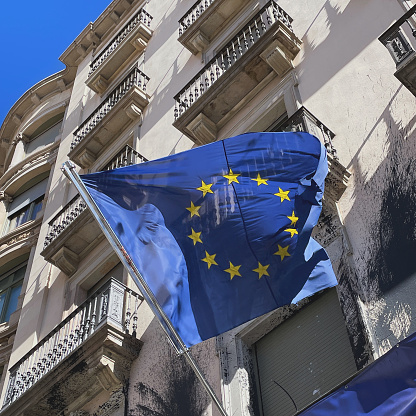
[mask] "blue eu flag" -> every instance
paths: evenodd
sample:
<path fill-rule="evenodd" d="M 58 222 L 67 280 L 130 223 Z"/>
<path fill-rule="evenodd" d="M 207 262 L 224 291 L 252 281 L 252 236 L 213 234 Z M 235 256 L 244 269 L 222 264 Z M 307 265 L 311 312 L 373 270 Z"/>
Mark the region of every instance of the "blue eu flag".
<path fill-rule="evenodd" d="M 157 160 L 114 170 L 83 175 L 82 180 L 105 217 L 187 346 L 192 345 L 226 331 L 276 308 L 296 301 L 337 283 L 326 253 L 310 236 L 319 216 L 327 167 L 325 150 L 317 138 L 306 133 L 248 133 Z"/>

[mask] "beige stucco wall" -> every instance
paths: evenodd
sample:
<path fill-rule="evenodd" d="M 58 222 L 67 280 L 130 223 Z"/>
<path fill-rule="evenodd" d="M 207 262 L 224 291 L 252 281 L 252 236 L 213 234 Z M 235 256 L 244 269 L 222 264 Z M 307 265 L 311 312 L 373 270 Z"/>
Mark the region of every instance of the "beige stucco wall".
<path fill-rule="evenodd" d="M 399 2 L 384 0 L 317 1 L 297 2 L 283 0 L 278 3 L 294 20 L 294 31 L 304 44 L 294 62 L 294 70 L 282 79 L 276 77 L 218 132 L 218 139 L 241 133 L 261 123 L 261 119 L 279 105 L 284 105 L 290 116 L 302 104 L 336 134 L 334 142 L 340 161 L 352 174 L 346 191 L 337 205 L 352 249 L 351 255 L 340 242 L 329 251 L 337 265 L 337 275 L 354 274 L 361 312 L 376 356 L 416 329 L 413 317 L 416 308 L 414 276 L 404 276 L 400 283 L 383 289 L 376 277 L 377 271 L 372 263 L 381 255 L 395 254 L 378 242 L 378 233 L 391 233 L 391 225 L 384 230 L 383 209 L 395 199 L 385 195 L 390 192 L 406 195 L 400 206 L 406 216 L 404 204 L 413 197 L 407 186 L 399 186 L 400 181 L 408 181 L 411 176 L 406 170 L 416 149 L 414 119 L 415 97 L 394 78 L 394 64 L 388 52 L 376 38 L 404 12 Z M 85 85 L 91 60 L 121 26 L 115 26 L 102 45 L 90 51 L 79 63 L 75 80 L 71 88 L 39 105 L 22 123 L 25 128 L 68 100 L 56 161 L 52 166 L 50 181 L 38 242 L 33 250 L 31 267 L 10 363 L 17 361 L 82 301 L 94 270 L 102 266 L 102 274 L 109 270 L 115 261 L 106 242 L 101 242 L 80 264 L 76 273 L 69 278 L 40 255 L 47 230 L 47 223 L 77 193 L 60 171 L 61 164 L 66 161 L 74 131 L 101 102 L 102 98 Z M 212 43 L 205 56 L 193 55 L 178 42 L 178 20 L 194 2 L 189 0 L 178 2 L 152 0 L 145 8 L 153 17 L 152 27 L 153 35 L 144 54 L 134 59 L 141 64 L 140 69 L 151 78 L 147 90 L 151 101 L 144 111 L 142 125 L 131 126 L 106 153 L 107 158 L 132 136 L 137 151 L 150 160 L 191 148 L 194 143 L 172 126 L 174 103 L 173 97 L 203 65 L 250 11 L 254 2 L 237 16 L 237 21 Z M 188 396 L 196 414 L 213 415 L 217 414 L 188 367 L 172 350 L 148 307 L 142 304 L 137 335 L 144 343 L 140 356 L 131 367 L 129 390 L 129 398 L 132 415 L 140 414 L 141 406 L 153 406 L 154 411 L 164 411 L 171 401 Z M 232 410 L 249 415 L 247 392 L 240 393 L 242 382 L 247 372 L 240 368 L 227 392 L 221 392 L 221 375 L 215 340 L 209 340 L 191 349 L 219 396 L 223 393 Z M 17 152 L 10 167 L 21 160 Z M 134 284 L 125 277 L 125 284 L 134 289 Z M 0 215 L 4 218 L 4 206 Z"/>

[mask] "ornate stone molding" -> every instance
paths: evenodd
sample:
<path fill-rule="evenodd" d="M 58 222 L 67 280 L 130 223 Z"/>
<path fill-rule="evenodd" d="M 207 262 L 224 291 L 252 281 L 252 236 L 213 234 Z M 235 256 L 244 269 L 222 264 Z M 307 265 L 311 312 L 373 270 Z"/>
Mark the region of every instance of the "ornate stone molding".
<path fill-rule="evenodd" d="M 51 262 L 61 270 L 68 276 L 71 276 L 77 269 L 79 261 L 79 256 L 68 248 L 63 245 L 51 258 Z"/>
<path fill-rule="evenodd" d="M 40 225 L 42 221 L 42 217 L 34 221 L 30 221 L 16 228 L 0 238 L 0 259 L 3 254 L 11 249 L 15 246 L 25 245 L 28 246 L 33 246 L 37 241 L 40 229 Z"/>
<path fill-rule="evenodd" d="M 294 67 L 291 61 L 281 49 L 281 43 L 276 40 L 263 52 L 260 55 L 261 58 L 270 65 L 277 74 L 277 75 L 282 76 Z"/>
<path fill-rule="evenodd" d="M 195 138 L 197 144 L 201 145 L 206 144 L 212 142 L 216 140 L 217 130 L 217 125 L 213 122 L 207 117 L 202 113 L 201 113 L 191 121 L 187 127 L 192 133 Z"/>
<path fill-rule="evenodd" d="M 329 170 L 328 175 L 325 182 L 325 195 L 330 198 L 334 201 L 338 201 L 340 199 L 346 188 L 351 174 L 338 160 L 329 153 L 328 154 L 328 166 Z"/>
<path fill-rule="evenodd" d="M 3 202 L 11 203 L 13 200 L 13 198 L 5 192 L 4 191 L 0 191 L 0 201 L 5 201 Z"/>
<path fill-rule="evenodd" d="M 26 172 L 44 163 L 48 163 L 50 166 L 55 160 L 58 152 L 59 142 L 55 142 L 36 152 L 35 152 L 20 162 L 15 165 L 7 171 L 5 173 L 0 179 L 0 186 L 6 191 L 11 185 L 14 182 L 21 176 L 25 175 Z"/>
<path fill-rule="evenodd" d="M 16 136 L 14 140 L 12 141 L 12 145 L 15 146 L 16 146 L 19 141 L 21 141 L 26 144 L 30 141 L 29 137 L 27 137 L 24 133 L 20 132 L 16 135 Z"/>

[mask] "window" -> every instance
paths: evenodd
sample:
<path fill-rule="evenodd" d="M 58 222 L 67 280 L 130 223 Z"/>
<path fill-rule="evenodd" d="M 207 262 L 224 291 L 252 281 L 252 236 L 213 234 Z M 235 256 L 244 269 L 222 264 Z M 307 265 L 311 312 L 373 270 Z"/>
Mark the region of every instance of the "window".
<path fill-rule="evenodd" d="M 15 196 L 13 196 L 13 201 L 7 206 L 7 220 L 4 225 L 2 235 L 4 235 L 23 224 L 27 222 L 35 219 L 37 214 L 42 208 L 42 203 L 47 185 L 49 172 L 46 172 L 29 181 L 17 191 Z"/>
<path fill-rule="evenodd" d="M 21 264 L 5 274 L 0 277 L 0 323 L 8 322 L 12 313 L 17 309 L 18 299 L 21 291 L 23 280 L 25 274 L 26 268 L 26 264 Z"/>
<path fill-rule="evenodd" d="M 30 136 L 30 141 L 26 144 L 25 149 L 25 155 L 27 156 L 33 153 L 54 142 L 60 131 L 62 123 L 62 120 L 64 113 L 56 115 L 43 124 L 33 132 Z"/>
<path fill-rule="evenodd" d="M 255 343 L 255 349 L 258 378 L 258 383 L 263 416 L 293 416 L 298 411 L 307 406 L 355 373 L 356 367 L 344 320 L 335 287 L 327 290 L 287 320 L 281 324 Z"/>
<path fill-rule="evenodd" d="M 9 223 L 8 228 L 6 232 L 10 231 L 27 222 L 35 219 L 38 212 L 41 210 L 42 206 L 43 196 L 42 196 L 26 206 L 9 217 Z"/>

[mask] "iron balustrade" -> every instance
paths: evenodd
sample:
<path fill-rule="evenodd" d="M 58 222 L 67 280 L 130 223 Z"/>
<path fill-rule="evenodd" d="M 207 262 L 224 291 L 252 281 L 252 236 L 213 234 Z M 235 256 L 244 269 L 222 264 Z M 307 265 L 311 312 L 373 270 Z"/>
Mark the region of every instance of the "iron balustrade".
<path fill-rule="evenodd" d="M 72 141 L 70 149 L 71 151 L 89 134 L 114 107 L 132 88 L 136 86 L 140 88 L 145 92 L 147 84 L 150 78 L 136 67 L 134 67 L 128 74 L 109 95 L 99 106 L 80 126 L 77 130 L 73 133 L 74 137 Z"/>
<path fill-rule="evenodd" d="M 179 21 L 179 36 L 181 36 L 202 14 L 210 5 L 217 0 L 200 0 L 189 9 L 185 14 Z"/>
<path fill-rule="evenodd" d="M 97 57 L 91 62 L 88 76 L 89 78 L 117 48 L 128 35 L 130 33 L 141 23 L 142 23 L 149 28 L 153 17 L 143 9 L 140 9 L 136 15 L 131 19 L 111 41 Z"/>
<path fill-rule="evenodd" d="M 274 131 L 294 131 L 307 132 L 314 135 L 322 141 L 327 151 L 334 159 L 338 160 L 337 152 L 333 144 L 333 139 L 336 135 L 314 116 L 304 107 L 302 107 L 294 113 L 291 117 L 272 129 Z"/>
<path fill-rule="evenodd" d="M 405 35 L 403 26 L 407 26 L 409 29 L 412 36 L 416 39 L 416 29 L 414 24 L 412 21 L 416 14 L 416 5 L 410 9 L 388 29 L 379 38 L 380 42 L 388 49 L 397 66 L 399 66 L 405 59 L 414 54 L 415 51 Z"/>
<path fill-rule="evenodd" d="M 198 99 L 229 69 L 266 33 L 273 27 L 276 22 L 281 22 L 293 33 L 292 24 L 293 19 L 277 4 L 275 0 L 271 0 L 260 10 L 238 34 L 180 91 L 174 98 L 175 102 L 174 116 L 175 120 L 179 117 Z"/>
<path fill-rule="evenodd" d="M 48 224 L 48 229 L 44 244 L 44 249 L 50 244 L 86 209 L 86 205 L 82 198 L 77 194 L 69 203 L 64 206 L 60 211 Z M 145 157 L 128 145 L 126 145 L 102 170 L 108 170 L 148 161 Z"/>
<path fill-rule="evenodd" d="M 109 170 L 127 166 L 138 163 L 147 162 L 148 160 L 138 152 L 128 145 L 126 145 L 111 161 L 111 162 L 106 165 L 103 170 Z"/>
<path fill-rule="evenodd" d="M 105 324 L 109 324 L 127 334 L 136 335 L 138 316 L 138 309 L 144 297 L 129 289 L 118 281 L 112 278 L 99 289 L 77 308 L 13 366 L 10 370 L 9 382 L 3 407 L 11 404 L 54 368 Z"/>
<path fill-rule="evenodd" d="M 44 249 L 50 244 L 84 211 L 87 207 L 85 203 L 81 197 L 77 194 L 69 203 L 65 205 L 63 209 L 48 223 L 48 229 L 47 234 L 45 238 L 44 245 Z"/>

